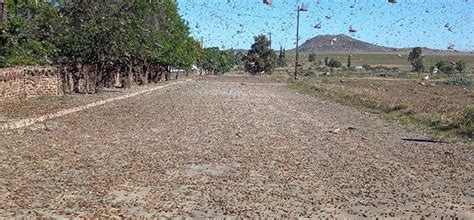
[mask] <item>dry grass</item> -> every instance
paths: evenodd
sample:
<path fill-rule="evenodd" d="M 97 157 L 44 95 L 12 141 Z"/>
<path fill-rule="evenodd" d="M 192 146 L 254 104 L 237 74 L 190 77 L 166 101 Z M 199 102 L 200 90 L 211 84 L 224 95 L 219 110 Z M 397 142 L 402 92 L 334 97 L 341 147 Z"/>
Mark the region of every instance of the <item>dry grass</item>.
<path fill-rule="evenodd" d="M 468 104 L 474 102 L 474 95 L 472 87 L 447 85 L 440 83 L 428 82 L 421 84 L 419 80 L 406 80 L 367 78 L 355 78 L 347 79 L 335 77 L 321 78 L 306 79 L 292 85 L 292 87 L 302 92 L 332 99 L 347 105 L 362 107 L 389 116 L 406 124 L 415 125 L 422 125 L 431 129 L 434 134 L 443 136 L 454 137 L 464 137 L 469 141 L 473 138 L 472 107 Z"/>
<path fill-rule="evenodd" d="M 373 66 L 378 66 L 380 65 L 388 67 L 397 67 L 403 70 L 407 70 L 411 69 L 410 63 L 407 61 L 408 54 L 399 54 L 402 56 L 398 56 L 398 54 L 352 54 L 351 62 L 353 66 L 361 66 L 367 64 Z M 426 67 L 432 66 L 436 64 L 439 60 L 446 60 L 453 61 L 464 60 L 466 63 L 468 68 L 467 71 L 472 72 L 474 71 L 474 55 L 470 54 L 463 54 L 435 55 L 429 54 L 425 56 L 425 63 Z M 347 64 L 348 54 L 316 54 L 316 60 L 324 60 L 326 57 L 335 59 L 341 62 L 345 67 Z M 300 57 L 300 63 L 307 63 L 309 55 L 307 54 L 302 54 Z M 288 54 L 287 57 L 288 63 L 294 62 L 294 54 Z"/>

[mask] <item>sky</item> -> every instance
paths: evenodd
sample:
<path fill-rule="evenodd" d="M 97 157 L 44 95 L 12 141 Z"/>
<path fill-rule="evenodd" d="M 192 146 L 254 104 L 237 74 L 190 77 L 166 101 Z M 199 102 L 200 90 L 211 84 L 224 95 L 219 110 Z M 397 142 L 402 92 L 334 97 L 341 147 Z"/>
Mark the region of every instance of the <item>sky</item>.
<path fill-rule="evenodd" d="M 272 35 L 272 46 L 276 48 L 283 47 L 287 49 L 295 48 L 296 36 L 296 12 L 298 6 L 304 6 L 309 10 L 300 14 L 300 44 L 314 36 L 329 34 L 345 34 L 357 39 L 383 46 L 402 48 L 419 46 L 437 49 L 445 49 L 452 44 L 456 50 L 465 51 L 474 51 L 474 0 L 398 0 L 396 4 L 390 3 L 386 0 L 273 0 L 271 5 L 263 4 L 263 0 L 178 0 L 179 12 L 188 23 L 192 34 L 196 39 L 203 40 L 205 48 L 216 46 L 222 49 L 249 49 L 254 37 L 260 34 Z M 358 32 L 352 33 L 348 32 L 350 26 Z M 317 23 L 321 23 L 321 28 L 315 28 Z"/>

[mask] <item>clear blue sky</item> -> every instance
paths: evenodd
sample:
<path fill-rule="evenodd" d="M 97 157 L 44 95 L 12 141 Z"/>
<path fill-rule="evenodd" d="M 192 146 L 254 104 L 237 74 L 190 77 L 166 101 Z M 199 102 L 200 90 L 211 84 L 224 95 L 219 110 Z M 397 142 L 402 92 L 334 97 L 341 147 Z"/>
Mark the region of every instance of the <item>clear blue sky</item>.
<path fill-rule="evenodd" d="M 215 46 L 226 49 L 233 48 L 245 49 L 249 48 L 254 36 L 261 34 L 272 32 L 273 47 L 283 46 L 288 49 L 294 48 L 296 35 L 296 6 L 303 4 L 307 5 L 309 12 L 301 12 L 300 34 L 301 42 L 318 35 L 331 34 L 345 34 L 358 39 L 380 45 L 394 47 L 405 47 L 424 46 L 439 49 L 446 49 L 449 44 L 454 44 L 456 49 L 464 51 L 474 51 L 474 0 L 398 0 L 398 4 L 392 4 L 385 0 L 272 0 L 272 5 L 268 6 L 262 3 L 262 0 L 177 0 L 180 13 L 189 24 L 193 36 L 199 39 L 203 39 L 206 47 Z M 357 33 L 348 33 L 349 25 L 356 29 Z M 321 30 L 313 27 L 319 22 L 323 23 Z M 444 26 L 449 22 L 450 31 Z M 331 15 L 331 19 L 324 18 Z"/>

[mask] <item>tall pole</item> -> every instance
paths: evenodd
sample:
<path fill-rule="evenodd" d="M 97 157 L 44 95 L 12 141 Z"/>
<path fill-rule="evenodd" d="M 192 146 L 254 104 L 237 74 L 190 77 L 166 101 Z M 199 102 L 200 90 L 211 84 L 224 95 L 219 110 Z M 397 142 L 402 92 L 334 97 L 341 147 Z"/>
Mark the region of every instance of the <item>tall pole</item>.
<path fill-rule="evenodd" d="M 296 51 L 295 64 L 295 68 L 294 79 L 297 80 L 298 63 L 299 47 L 299 22 L 300 6 L 298 6 L 297 11 L 297 23 L 296 40 Z"/>

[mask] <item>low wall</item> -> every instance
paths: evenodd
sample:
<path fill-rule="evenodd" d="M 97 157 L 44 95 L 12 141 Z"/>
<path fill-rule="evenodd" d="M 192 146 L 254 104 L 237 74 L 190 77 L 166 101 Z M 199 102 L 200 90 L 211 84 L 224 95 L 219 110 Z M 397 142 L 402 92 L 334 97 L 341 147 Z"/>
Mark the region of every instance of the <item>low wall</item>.
<path fill-rule="evenodd" d="M 25 98 L 43 95 L 63 95 L 59 72 L 57 68 L 51 67 L 15 67 L 13 68 L 0 68 L 0 101 L 8 100 L 12 99 Z"/>

